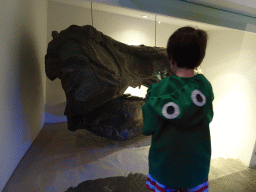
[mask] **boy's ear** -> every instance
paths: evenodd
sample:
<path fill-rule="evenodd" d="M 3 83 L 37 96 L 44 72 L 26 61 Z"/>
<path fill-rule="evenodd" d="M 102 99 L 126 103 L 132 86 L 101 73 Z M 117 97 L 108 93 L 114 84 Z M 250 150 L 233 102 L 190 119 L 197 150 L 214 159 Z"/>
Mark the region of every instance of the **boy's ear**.
<path fill-rule="evenodd" d="M 174 61 L 171 57 L 170 62 L 170 64 L 176 65 L 175 59 Z"/>

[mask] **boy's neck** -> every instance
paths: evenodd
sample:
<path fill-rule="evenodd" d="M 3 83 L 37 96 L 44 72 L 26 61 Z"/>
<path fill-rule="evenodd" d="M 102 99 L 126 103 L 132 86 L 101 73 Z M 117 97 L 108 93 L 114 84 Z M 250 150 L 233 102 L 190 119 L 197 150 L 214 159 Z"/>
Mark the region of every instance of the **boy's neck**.
<path fill-rule="evenodd" d="M 180 69 L 177 65 L 175 61 L 171 59 L 170 63 L 170 67 L 172 71 L 176 76 L 183 77 L 194 77 L 194 69 L 181 68 Z"/>
<path fill-rule="evenodd" d="M 175 74 L 176 76 L 183 77 L 194 77 L 194 69 L 177 69 L 176 73 Z"/>

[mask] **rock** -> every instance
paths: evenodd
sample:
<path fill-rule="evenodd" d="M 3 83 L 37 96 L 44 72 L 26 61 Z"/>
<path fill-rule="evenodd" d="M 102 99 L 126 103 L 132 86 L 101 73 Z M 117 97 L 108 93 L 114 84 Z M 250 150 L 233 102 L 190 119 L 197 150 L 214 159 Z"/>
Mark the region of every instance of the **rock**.
<path fill-rule="evenodd" d="M 142 111 L 141 107 L 145 104 L 145 99 L 137 97 L 132 97 L 126 94 L 118 98 L 112 100 L 102 105 L 96 109 L 85 115 L 79 115 L 68 117 L 68 128 L 70 131 L 74 131 L 78 129 L 85 129 L 99 136 L 111 139 L 111 140 L 122 141 L 130 139 L 142 133 L 142 129 L 144 124 L 143 119 Z"/>
<path fill-rule="evenodd" d="M 61 79 L 62 87 L 65 92 L 67 101 L 66 108 L 64 113 L 67 117 L 68 121 L 68 128 L 71 132 L 81 128 L 84 128 L 100 136 L 116 140 L 125 140 L 133 137 L 139 134 L 142 128 L 142 114 L 141 107 L 144 101 L 139 99 L 125 98 L 121 97 L 129 86 L 135 88 L 142 85 L 149 87 L 152 83 L 156 83 L 165 77 L 173 74 L 169 67 L 169 60 L 167 54 L 166 48 L 144 46 L 146 45 L 134 46 L 127 45 L 111 38 L 98 31 L 93 27 L 89 25 L 83 26 L 72 25 L 59 33 L 55 31 L 52 32 L 53 40 L 49 42 L 47 52 L 45 56 L 45 71 L 48 78 L 53 81 L 57 78 Z M 199 69 L 195 72 L 199 73 Z"/>
<path fill-rule="evenodd" d="M 146 185 L 147 175 L 146 175 L 139 173 L 131 173 L 126 177 L 122 176 L 114 177 L 102 178 L 94 180 L 91 180 L 85 181 L 81 183 L 76 187 L 70 187 L 66 192 L 117 192 L 146 192 L 151 191 L 146 188 Z"/>

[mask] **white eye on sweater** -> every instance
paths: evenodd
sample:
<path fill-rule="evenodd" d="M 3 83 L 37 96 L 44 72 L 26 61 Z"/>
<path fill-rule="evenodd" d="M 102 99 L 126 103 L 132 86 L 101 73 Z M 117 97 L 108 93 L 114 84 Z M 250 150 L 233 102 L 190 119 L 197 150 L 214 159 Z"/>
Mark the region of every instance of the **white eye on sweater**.
<path fill-rule="evenodd" d="M 205 105 L 206 101 L 206 98 L 202 92 L 196 89 L 196 90 L 193 91 L 191 97 L 194 104 L 200 107 L 204 105 Z"/>
<path fill-rule="evenodd" d="M 174 119 L 179 116 L 180 112 L 180 109 L 178 105 L 173 102 L 168 102 L 170 103 L 165 104 L 163 108 L 162 109 L 162 113 L 165 118 L 170 119 Z"/>
<path fill-rule="evenodd" d="M 165 104 L 162 109 L 162 113 L 165 118 L 170 119 L 174 119 L 180 115 L 180 107 L 176 104 L 174 102 L 170 102 L 166 104 Z M 200 107 L 206 104 L 206 98 L 204 94 L 200 91 L 196 89 L 196 90 L 193 91 L 191 95 L 191 98 L 194 104 Z"/>

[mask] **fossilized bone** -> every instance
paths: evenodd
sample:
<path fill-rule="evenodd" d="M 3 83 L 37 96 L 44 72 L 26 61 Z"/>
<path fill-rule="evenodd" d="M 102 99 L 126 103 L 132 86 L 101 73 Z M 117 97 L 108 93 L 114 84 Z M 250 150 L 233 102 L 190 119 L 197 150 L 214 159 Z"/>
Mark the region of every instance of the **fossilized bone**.
<path fill-rule="evenodd" d="M 93 27 L 89 25 L 83 26 L 72 25 L 59 33 L 56 31 L 51 32 L 53 39 L 49 42 L 46 56 L 45 57 L 45 71 L 48 78 L 53 81 L 57 78 L 61 79 L 62 86 L 65 92 L 67 100 L 66 108 L 64 113 L 69 119 L 81 116 L 88 117 L 89 113 L 106 103 L 123 95 L 126 89 L 130 86 L 134 88 L 142 85 L 149 87 L 152 83 L 156 83 L 165 77 L 173 74 L 170 69 L 170 65 L 166 50 L 166 48 L 145 46 L 146 45 L 135 46 L 122 43 L 98 31 Z M 195 74 L 201 73 L 200 67 L 195 70 Z"/>

